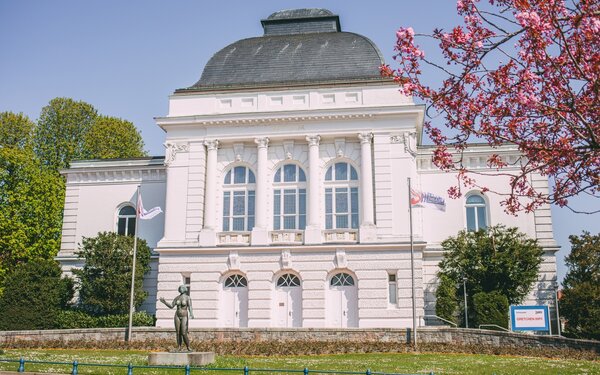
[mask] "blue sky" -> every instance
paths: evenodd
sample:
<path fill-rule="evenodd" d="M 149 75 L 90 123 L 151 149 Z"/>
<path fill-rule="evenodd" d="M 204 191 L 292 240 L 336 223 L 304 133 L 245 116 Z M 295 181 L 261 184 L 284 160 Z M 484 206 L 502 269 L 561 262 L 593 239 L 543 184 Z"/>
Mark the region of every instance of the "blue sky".
<path fill-rule="evenodd" d="M 396 29 L 400 26 L 412 26 L 416 32 L 426 33 L 436 28 L 449 28 L 461 20 L 456 16 L 455 2 L 450 0 L 402 1 L 398 0 L 362 1 L 320 1 L 230 0 L 226 1 L 154 0 L 98 0 L 84 1 L 0 0 L 0 111 L 22 112 L 36 121 L 41 109 L 51 98 L 63 96 L 85 101 L 95 106 L 102 114 L 119 117 L 132 121 L 141 130 L 148 152 L 153 155 L 164 155 L 164 133 L 155 124 L 153 118 L 167 114 L 168 97 L 175 89 L 190 86 L 198 80 L 208 59 L 221 48 L 239 39 L 262 35 L 260 20 L 281 9 L 304 8 L 327 8 L 340 16 L 342 29 L 368 36 L 380 48 L 387 62 L 391 63 Z M 567 236 L 584 230 L 600 233 L 600 214 L 590 215 L 573 214 L 569 210 L 552 207 L 555 236 L 562 248 L 558 255 L 560 280 L 564 275 L 563 257 L 570 251 Z M 576 209 L 600 209 L 600 199 L 579 198 L 573 201 Z M 433 83 L 440 80 L 438 72 L 425 70 Z M 427 53 L 434 53 L 431 45 L 423 45 Z"/>

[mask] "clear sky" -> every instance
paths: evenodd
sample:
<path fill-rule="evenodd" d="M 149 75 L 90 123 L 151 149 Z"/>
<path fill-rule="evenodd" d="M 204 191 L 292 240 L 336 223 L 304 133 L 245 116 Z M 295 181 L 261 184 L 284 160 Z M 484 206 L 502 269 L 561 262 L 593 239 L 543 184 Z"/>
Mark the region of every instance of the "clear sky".
<path fill-rule="evenodd" d="M 372 1 L 354 0 L 337 1 L 261 0 L 192 1 L 188 0 L 53 0 L 0 0 L 0 111 L 22 112 L 36 121 L 40 111 L 52 98 L 63 96 L 85 101 L 96 107 L 103 114 L 131 120 L 141 130 L 148 152 L 152 155 L 164 155 L 164 133 L 155 124 L 153 118 L 167 114 L 168 97 L 176 89 L 190 86 L 198 80 L 208 59 L 221 48 L 239 39 L 262 35 L 261 20 L 277 10 L 299 8 L 327 8 L 340 16 L 342 29 L 367 36 L 379 47 L 387 62 L 391 64 L 396 30 L 400 26 L 412 26 L 416 32 L 426 33 L 436 28 L 449 28 L 460 21 L 455 10 L 455 2 L 451 0 L 421 0 L 417 1 L 385 0 Z M 564 276 L 563 258 L 570 251 L 567 235 L 587 230 L 597 234 L 600 230 L 600 215 L 578 215 L 553 206 L 554 236 L 563 248 L 558 254 L 559 278 Z M 579 198 L 573 202 L 578 209 L 600 209 L 599 199 Z M 433 83 L 440 80 L 438 72 L 425 70 Z M 426 53 L 434 53 L 432 46 L 424 45 Z"/>

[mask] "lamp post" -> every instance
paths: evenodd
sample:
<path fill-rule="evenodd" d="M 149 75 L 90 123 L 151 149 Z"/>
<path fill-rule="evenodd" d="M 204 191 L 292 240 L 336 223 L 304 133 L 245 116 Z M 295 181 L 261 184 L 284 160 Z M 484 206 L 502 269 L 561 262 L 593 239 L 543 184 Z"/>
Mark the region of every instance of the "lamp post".
<path fill-rule="evenodd" d="M 465 276 L 463 276 L 463 282 L 464 302 L 464 306 L 465 320 L 465 324 L 466 328 L 469 328 L 468 321 L 468 315 L 467 296 L 466 285 L 467 277 Z"/>
<path fill-rule="evenodd" d="M 558 297 L 559 283 L 555 280 L 552 284 L 554 291 L 555 306 L 557 323 L 557 332 L 558 336 L 561 336 L 561 325 L 559 311 Z"/>

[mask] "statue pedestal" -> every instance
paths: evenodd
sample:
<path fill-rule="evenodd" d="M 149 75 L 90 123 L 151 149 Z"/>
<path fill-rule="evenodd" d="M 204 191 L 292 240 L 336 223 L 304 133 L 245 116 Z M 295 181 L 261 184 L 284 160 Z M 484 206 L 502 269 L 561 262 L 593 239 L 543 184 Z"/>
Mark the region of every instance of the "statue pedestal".
<path fill-rule="evenodd" d="M 156 352 L 148 354 L 148 365 L 166 365 L 183 366 L 187 365 L 194 366 L 202 366 L 213 363 L 215 360 L 215 352 Z"/>

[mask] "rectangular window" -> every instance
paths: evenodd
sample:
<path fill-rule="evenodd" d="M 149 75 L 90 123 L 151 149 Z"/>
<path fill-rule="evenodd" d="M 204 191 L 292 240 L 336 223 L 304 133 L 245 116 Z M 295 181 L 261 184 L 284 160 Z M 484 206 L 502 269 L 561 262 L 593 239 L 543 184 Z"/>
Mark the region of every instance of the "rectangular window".
<path fill-rule="evenodd" d="M 486 221 L 485 207 L 477 207 L 477 213 L 478 229 L 485 229 L 487 228 Z"/>
<path fill-rule="evenodd" d="M 127 219 L 123 217 L 122 217 L 118 219 L 118 224 L 117 233 L 120 235 L 126 235 L 126 223 Z"/>
<path fill-rule="evenodd" d="M 273 226 L 274 230 L 280 230 L 280 224 L 281 202 L 281 190 L 277 189 L 278 190 L 274 190 L 274 211 Z"/>
<path fill-rule="evenodd" d="M 467 230 L 470 231 L 475 231 L 477 230 L 476 226 L 475 213 L 475 208 L 473 207 L 467 207 L 466 210 Z"/>
<path fill-rule="evenodd" d="M 325 188 L 325 197 L 326 219 L 326 229 L 332 229 L 333 227 L 333 221 L 332 200 L 332 190 L 331 188 L 327 188 L 326 190 Z"/>
<path fill-rule="evenodd" d="M 397 304 L 397 288 L 396 275 L 394 274 L 388 274 L 388 291 L 389 303 L 394 305 Z"/>
<path fill-rule="evenodd" d="M 347 171 L 348 164 L 346 163 L 336 163 L 335 166 L 335 180 L 339 181 L 343 181 L 348 180 L 348 169 Z"/>
<path fill-rule="evenodd" d="M 356 229 L 358 228 L 359 224 L 359 218 L 358 207 L 359 203 L 358 188 L 351 188 L 351 217 L 352 223 L 351 228 Z"/>
<path fill-rule="evenodd" d="M 284 167 L 284 182 L 295 182 L 296 180 L 296 165 L 292 164 L 286 164 Z"/>
<path fill-rule="evenodd" d="M 135 234 L 135 228 L 136 218 L 129 218 L 127 222 L 127 235 L 132 236 Z"/>

